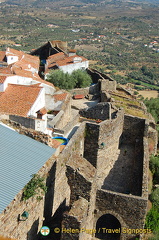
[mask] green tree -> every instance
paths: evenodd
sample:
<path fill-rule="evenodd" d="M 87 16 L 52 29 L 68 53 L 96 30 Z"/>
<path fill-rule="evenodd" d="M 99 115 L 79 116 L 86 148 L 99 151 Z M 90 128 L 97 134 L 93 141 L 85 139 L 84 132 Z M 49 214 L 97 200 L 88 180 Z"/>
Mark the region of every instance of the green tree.
<path fill-rule="evenodd" d="M 92 81 L 90 76 L 89 73 L 88 75 L 86 71 L 78 70 L 75 71 L 74 70 L 71 76 L 76 84 L 75 87 L 78 88 L 82 88 L 86 87 L 90 85 Z"/>
<path fill-rule="evenodd" d="M 159 120 L 159 98 L 151 98 L 150 100 L 146 99 L 144 102 L 147 108 L 148 112 L 150 112 L 154 118 L 157 123 Z"/>
<path fill-rule="evenodd" d="M 65 90 L 76 88 L 82 88 L 86 87 L 90 85 L 92 81 L 90 76 L 86 71 L 80 70 L 76 70 L 71 73 L 73 74 L 64 73 L 63 71 L 59 70 L 54 70 L 50 72 L 47 77 L 47 81 L 48 81 L 52 83 L 57 87 L 61 88 L 62 89 L 67 89 Z"/>

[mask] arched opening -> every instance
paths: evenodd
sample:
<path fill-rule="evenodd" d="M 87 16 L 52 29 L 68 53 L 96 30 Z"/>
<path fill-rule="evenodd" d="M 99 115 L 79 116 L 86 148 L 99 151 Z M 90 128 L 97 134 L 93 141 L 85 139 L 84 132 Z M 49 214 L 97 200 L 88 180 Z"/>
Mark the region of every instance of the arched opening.
<path fill-rule="evenodd" d="M 96 232 L 95 237 L 99 239 L 114 240 L 120 240 L 121 226 L 121 225 L 117 218 L 110 214 L 106 214 L 102 216 L 97 220 L 96 227 Z"/>

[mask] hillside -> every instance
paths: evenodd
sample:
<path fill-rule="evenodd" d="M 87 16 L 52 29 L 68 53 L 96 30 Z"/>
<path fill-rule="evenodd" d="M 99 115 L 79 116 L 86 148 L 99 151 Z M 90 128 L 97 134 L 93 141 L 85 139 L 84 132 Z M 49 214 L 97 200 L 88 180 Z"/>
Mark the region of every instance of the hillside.
<path fill-rule="evenodd" d="M 57 1 L 58 0 L 29 0 L 26 2 L 23 0 L 12 0 L 14 1 L 8 0 L 3 0 L 6 4 L 17 5 L 24 5 L 36 6 L 41 7 L 46 5 L 49 6 L 65 6 L 65 7 L 74 5 L 79 7 L 83 5 L 84 4 L 92 4 L 99 5 L 97 4 L 103 5 L 107 4 L 109 5 L 111 4 L 115 6 L 120 6 L 126 4 L 137 4 L 135 5 L 142 4 L 158 4 L 158 0 L 151 0 L 153 1 L 147 0 L 117 0 L 119 1 L 111 0 L 73 0 L 74 1 L 68 0 L 64 0 L 66 1 L 61 0 Z"/>
<path fill-rule="evenodd" d="M 70 48 L 76 48 L 79 54 L 93 61 L 91 67 L 98 69 L 114 78 L 118 82 L 124 84 L 130 82 L 134 84 L 137 90 L 151 89 L 155 90 L 159 90 L 159 71 L 157 63 L 159 62 L 159 42 L 158 23 L 159 1 L 155 0 L 130 0 L 132 1 L 122 0 L 118 1 L 114 0 L 96 1 L 96 3 L 91 3 L 95 0 L 62 0 L 58 1 L 54 0 L 28 0 L 27 3 L 23 0 L 3 0 L 0 5 L 0 27 L 1 31 L 0 36 L 0 50 L 4 50 L 8 46 L 25 51 L 29 51 L 38 47 L 50 40 L 58 40 L 67 41 Z"/>

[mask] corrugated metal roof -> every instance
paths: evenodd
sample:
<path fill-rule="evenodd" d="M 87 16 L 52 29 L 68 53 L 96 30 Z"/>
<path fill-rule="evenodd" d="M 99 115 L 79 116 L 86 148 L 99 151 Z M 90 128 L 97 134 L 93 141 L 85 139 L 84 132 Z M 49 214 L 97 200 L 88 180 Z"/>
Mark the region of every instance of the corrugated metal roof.
<path fill-rule="evenodd" d="M 37 173 L 38 171 L 44 164 L 53 154 L 56 150 L 52 148 L 33 139 L 26 136 L 22 135 L 17 132 L 10 129 L 5 126 L 0 124 L 0 214 L 14 198 L 19 191 L 28 183 L 31 178 L 31 175 Z"/>

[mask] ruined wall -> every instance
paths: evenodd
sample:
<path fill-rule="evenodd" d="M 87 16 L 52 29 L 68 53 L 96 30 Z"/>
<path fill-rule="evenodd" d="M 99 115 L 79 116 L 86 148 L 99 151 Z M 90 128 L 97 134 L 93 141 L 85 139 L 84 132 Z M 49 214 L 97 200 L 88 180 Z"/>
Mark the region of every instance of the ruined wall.
<path fill-rule="evenodd" d="M 154 128 L 156 127 L 149 126 L 148 135 L 149 150 L 150 154 L 152 154 L 156 155 L 157 153 L 158 138 L 158 133 L 156 129 Z"/>
<path fill-rule="evenodd" d="M 122 228 L 133 229 L 142 229 L 144 225 L 144 219 L 146 214 L 147 204 L 147 199 L 142 198 L 123 194 L 113 192 L 104 190 L 99 190 L 97 191 L 96 204 L 96 212 L 95 217 L 94 228 L 96 228 L 96 223 L 99 218 L 103 215 L 108 213 L 114 215 L 120 222 Z M 130 239 L 132 236 L 125 234 L 123 234 L 121 239 Z"/>
<path fill-rule="evenodd" d="M 89 87 L 85 87 L 87 88 L 77 88 L 70 90 L 70 92 L 73 96 L 73 94 L 78 94 L 76 95 L 80 94 L 81 96 L 81 94 L 85 96 L 89 94 Z"/>
<path fill-rule="evenodd" d="M 101 186 L 104 180 L 107 176 L 114 165 L 118 157 L 119 151 L 119 140 L 123 130 L 124 114 L 123 110 L 119 110 L 116 115 L 116 117 L 112 120 L 106 120 L 99 124 L 100 126 L 98 143 L 99 147 L 97 158 L 97 172 L 98 186 Z M 104 144 L 104 147 L 102 147 L 102 144 Z"/>
<path fill-rule="evenodd" d="M 11 120 L 19 123 L 23 126 L 27 128 L 35 129 L 35 119 L 31 118 L 22 117 L 14 115 L 9 115 L 9 119 Z"/>
<path fill-rule="evenodd" d="M 93 94 L 91 95 L 98 94 L 100 91 L 100 82 L 99 82 L 95 84 L 90 86 L 91 87 L 81 88 L 77 88 L 70 90 L 70 93 L 73 94 L 81 94 L 85 96 L 89 95 L 87 94 Z"/>
<path fill-rule="evenodd" d="M 67 97 L 67 98 L 63 104 L 62 107 L 62 109 L 61 110 L 65 113 L 61 116 L 60 120 L 56 123 L 56 128 L 62 129 L 60 128 L 62 128 L 69 122 L 71 115 L 71 98 L 70 93 Z"/>
<path fill-rule="evenodd" d="M 133 172 L 133 179 L 135 179 L 135 180 L 132 187 L 134 194 L 140 196 L 142 195 L 143 179 L 143 175 L 145 170 L 143 168 L 144 161 L 148 160 L 147 157 L 149 156 L 147 152 L 146 160 L 145 157 L 145 153 L 148 149 L 148 147 L 146 143 L 146 139 L 148 136 L 148 126 L 146 123 L 145 119 L 135 117 L 126 115 L 124 117 L 124 126 L 123 133 L 120 140 L 120 144 L 128 144 L 134 148 L 134 153 L 133 151 L 134 157 L 134 162 L 132 170 Z M 146 166 L 146 162 L 145 161 L 145 166 Z"/>
<path fill-rule="evenodd" d="M 79 117 L 80 117 L 78 113 L 72 120 L 73 121 L 68 122 L 66 126 L 62 129 L 64 132 L 64 134 L 67 134 L 72 128 L 74 126 L 78 123 L 79 123 Z"/>
<path fill-rule="evenodd" d="M 91 229 L 93 225 L 93 214 L 95 202 L 95 191 L 96 193 L 95 180 L 96 170 L 87 160 L 83 158 L 84 145 L 85 127 L 85 123 L 82 123 L 78 130 L 57 160 L 57 169 L 55 187 L 54 204 L 54 208 L 53 212 L 55 212 L 58 207 L 65 198 L 67 206 L 70 206 L 70 210 L 64 214 L 64 219 L 62 223 L 62 227 L 71 228 L 75 229 L 87 228 L 89 224 Z M 87 235 L 85 232 L 76 234 L 73 234 L 64 232 L 62 235 L 62 239 L 69 239 L 70 235 L 72 236 L 72 239 L 91 239 L 91 235 Z"/>
<path fill-rule="evenodd" d="M 107 91 L 116 91 L 116 87 L 117 85 L 116 81 L 107 79 L 102 79 L 101 82 L 101 92 L 106 90 Z"/>
<path fill-rule="evenodd" d="M 111 119 L 111 104 L 109 103 L 99 103 L 95 106 L 91 107 L 87 109 L 81 109 L 79 112 L 79 114 L 83 117 L 93 119 L 97 119 L 98 121 L 98 119 L 102 120 L 102 121 L 107 119 Z"/>
<path fill-rule="evenodd" d="M 54 200 L 53 211 L 53 215 L 63 201 L 66 200 L 66 204 L 69 205 L 70 203 L 70 189 L 66 175 L 67 170 L 66 166 L 68 161 L 76 159 L 76 155 L 81 156 L 79 155 L 83 154 L 84 139 L 85 125 L 83 122 L 80 127 L 80 129 L 78 129 L 76 133 L 66 146 L 62 153 L 61 153 L 57 159 L 56 178 L 55 185 Z"/>
<path fill-rule="evenodd" d="M 124 127 L 122 137 L 122 142 L 130 143 L 134 144 L 136 142 L 142 141 L 144 133 L 145 127 L 145 119 L 140 118 L 127 115 L 125 115 L 124 118 Z"/>
<path fill-rule="evenodd" d="M 95 167 L 97 167 L 97 160 L 98 162 L 98 166 L 102 166 L 107 164 L 105 163 L 110 161 L 105 159 L 106 156 L 114 156 L 110 154 L 113 154 L 118 148 L 120 135 L 121 135 L 123 128 L 123 121 L 124 113 L 121 109 L 117 114 L 115 120 L 114 118 L 111 122 L 110 120 L 106 120 L 100 123 L 101 124 L 96 124 L 86 123 L 85 137 L 84 148 L 84 157 Z M 101 145 L 104 144 L 103 146 Z"/>
<path fill-rule="evenodd" d="M 87 160 L 88 161 L 95 167 L 97 166 L 97 162 L 98 146 L 99 130 L 100 126 L 98 124 L 94 124 L 86 122 L 85 134 L 84 147 L 84 151 L 83 155 Z"/>
<path fill-rule="evenodd" d="M 45 200 L 45 195 L 42 195 L 42 199 L 37 201 L 36 196 L 32 197 L 25 201 L 21 201 L 22 195 L 22 191 L 20 191 L 15 197 L 13 201 L 9 204 L 0 216 L 0 221 L 3 228 L 1 229 L 1 233 L 3 236 L 15 238 L 19 240 L 33 240 L 33 239 L 37 240 L 38 236 L 37 235 L 40 229 L 43 225 L 44 210 L 46 206 Z M 45 178 L 47 183 L 48 179 L 48 174 L 51 170 L 53 165 L 54 164 L 56 159 L 55 159 L 53 155 L 43 166 L 38 172 L 37 174 Z M 29 215 L 28 219 L 25 221 L 18 221 L 18 217 L 20 213 L 20 216 L 24 211 L 28 211 Z"/>

